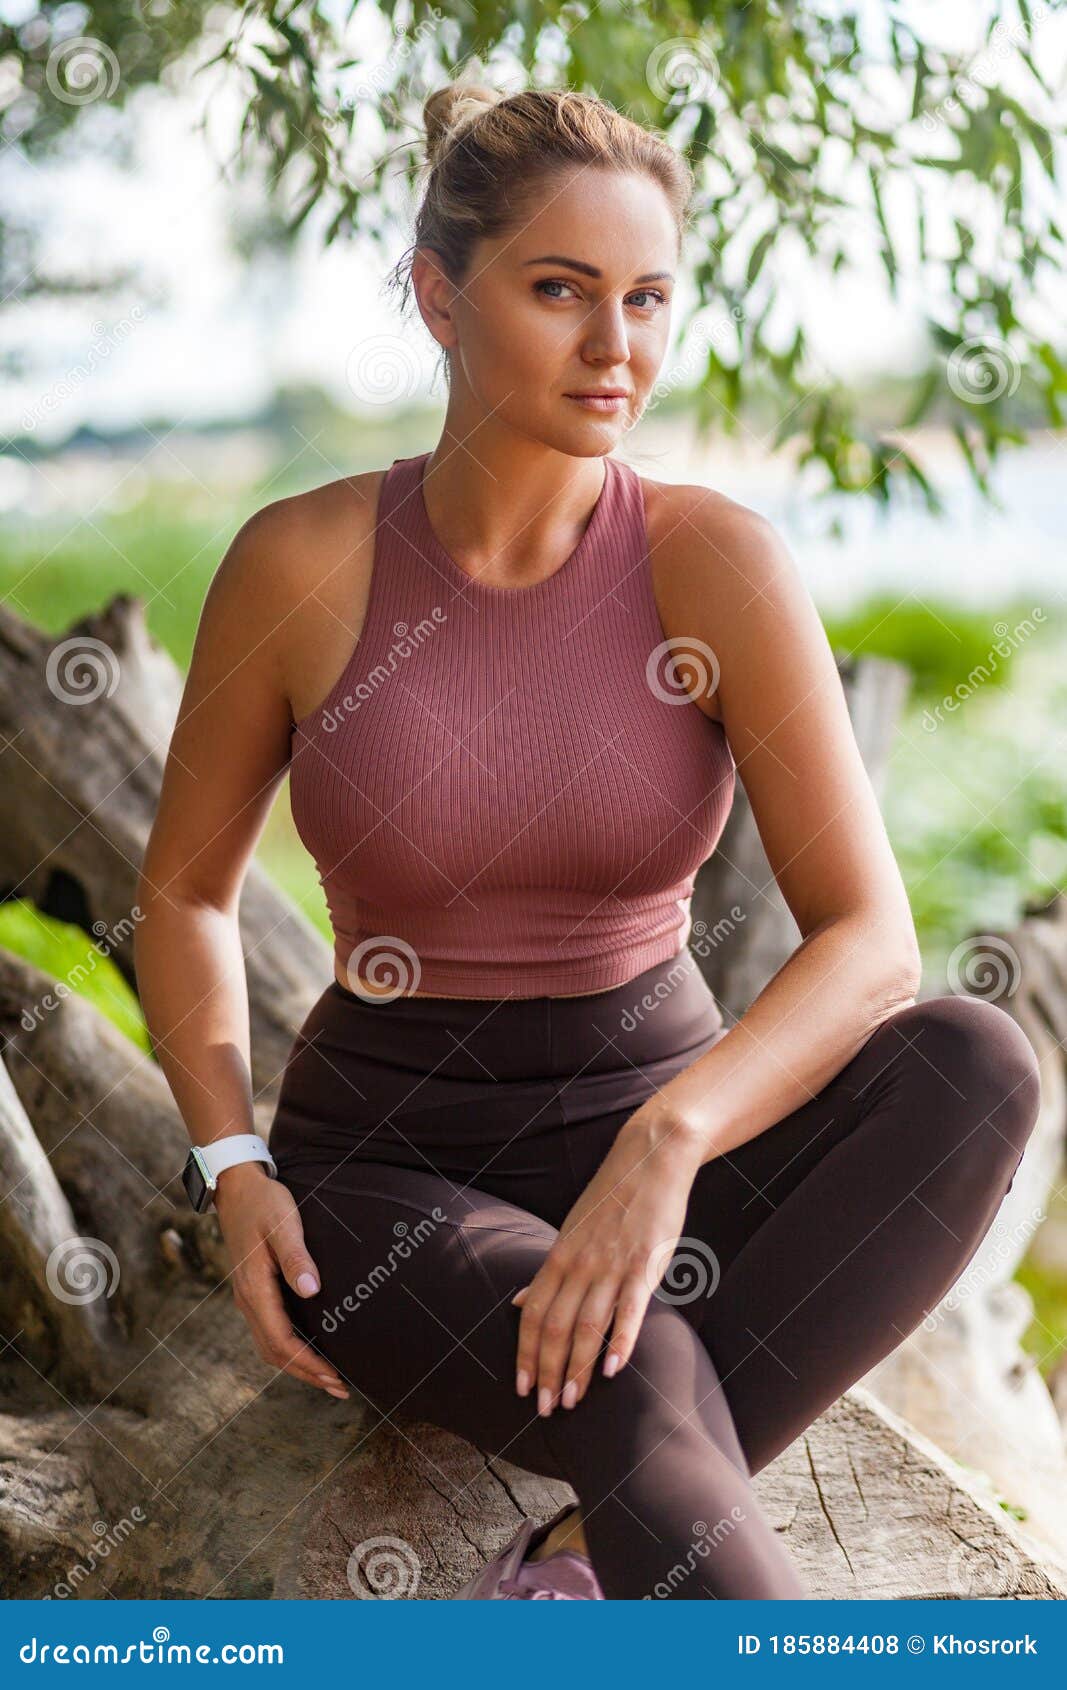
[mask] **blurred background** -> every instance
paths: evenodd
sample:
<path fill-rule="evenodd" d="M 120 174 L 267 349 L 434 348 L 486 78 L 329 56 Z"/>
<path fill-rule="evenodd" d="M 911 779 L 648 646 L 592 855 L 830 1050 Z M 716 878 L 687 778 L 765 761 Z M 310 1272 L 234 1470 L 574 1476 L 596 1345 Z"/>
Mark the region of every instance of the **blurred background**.
<path fill-rule="evenodd" d="M 211 574 L 244 518 L 274 499 L 430 448 L 438 436 L 445 397 L 430 335 L 388 297 L 385 275 L 411 239 L 419 101 L 470 56 L 501 86 L 572 79 L 676 137 L 701 167 L 701 194 L 670 353 L 652 404 L 619 453 L 645 477 L 714 486 L 771 518 L 788 541 L 837 651 L 893 656 L 912 674 L 882 802 L 923 945 L 924 992 L 946 990 L 946 965 L 963 934 L 1001 928 L 1067 885 L 1065 446 L 1063 419 L 1062 117 L 1067 28 L 1059 5 L 681 6 L 667 26 L 628 7 L 551 8 L 522 42 L 507 39 L 506 22 L 448 7 L 52 5 L 0 0 L 0 271 L 0 590 L 10 610 L 56 636 L 121 592 L 141 597 L 153 635 L 184 669 Z M 1048 1374 L 1067 1344 L 1067 1204 L 1062 1184 L 1019 1273 L 1036 1306 L 1026 1346 Z M 86 953 L 86 938 L 14 896 L 0 906 L 0 942 L 61 978 Z M 324 934 L 329 925 L 313 865 L 294 833 L 284 788 L 258 849 L 261 862 Z M 149 1048 L 133 994 L 104 964 L 86 987 L 134 1042 Z"/>

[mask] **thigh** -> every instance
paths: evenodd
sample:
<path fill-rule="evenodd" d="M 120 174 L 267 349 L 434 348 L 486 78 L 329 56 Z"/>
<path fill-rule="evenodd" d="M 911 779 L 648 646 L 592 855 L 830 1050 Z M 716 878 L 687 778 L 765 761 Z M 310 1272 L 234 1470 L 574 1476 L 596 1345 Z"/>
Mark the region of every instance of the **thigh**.
<path fill-rule="evenodd" d="M 520 1314 L 509 1299 L 535 1274 L 558 1235 L 556 1228 L 531 1212 L 472 1187 L 459 1188 L 441 1175 L 382 1164 L 360 1166 L 350 1163 L 332 1179 L 313 1185 L 286 1178 L 299 1206 L 307 1246 L 320 1274 L 320 1294 L 302 1299 L 283 1282 L 282 1294 L 293 1325 L 384 1418 L 420 1419 L 445 1428 L 532 1471 L 563 1477 L 544 1437 L 534 1403 L 517 1395 L 514 1386 Z"/>

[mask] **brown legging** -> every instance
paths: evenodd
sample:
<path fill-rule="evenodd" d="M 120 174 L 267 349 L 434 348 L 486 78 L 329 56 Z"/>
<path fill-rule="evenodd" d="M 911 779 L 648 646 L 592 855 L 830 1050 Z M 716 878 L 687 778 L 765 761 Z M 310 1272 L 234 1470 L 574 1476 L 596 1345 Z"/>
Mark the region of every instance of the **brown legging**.
<path fill-rule="evenodd" d="M 902 1341 L 957 1281 L 989 1229 L 1016 1170 L 1039 1109 L 1039 1069 L 1028 1038 L 1000 1006 L 968 996 L 939 996 L 896 1011 L 820 1093 L 753 1139 L 698 1170 L 676 1256 L 651 1299 L 630 1362 L 611 1380 L 597 1368 L 582 1402 L 544 1418 L 514 1388 L 519 1312 L 509 1300 L 534 1274 L 623 1123 L 645 1098 L 729 1031 L 691 955 L 683 953 L 615 989 L 581 998 L 367 1000 L 331 983 L 308 1015 L 291 1050 L 270 1139 L 281 1177 L 296 1197 L 322 1292 L 306 1301 L 282 1285 L 291 1321 L 380 1415 L 433 1422 L 530 1471 L 566 1481 L 578 1495 L 592 1561 L 606 1598 L 783 1598 L 809 1595 L 749 1482 L 829 1405 Z"/>

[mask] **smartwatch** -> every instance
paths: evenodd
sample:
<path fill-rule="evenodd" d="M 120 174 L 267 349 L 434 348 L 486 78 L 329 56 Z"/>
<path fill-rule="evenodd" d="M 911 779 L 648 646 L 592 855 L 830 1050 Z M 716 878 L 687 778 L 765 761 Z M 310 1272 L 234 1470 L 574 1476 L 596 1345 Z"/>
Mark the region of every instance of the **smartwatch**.
<path fill-rule="evenodd" d="M 217 1187 L 218 1175 L 227 1168 L 243 1161 L 260 1160 L 267 1164 L 269 1177 L 278 1178 L 277 1168 L 266 1141 L 258 1133 L 228 1135 L 208 1145 L 192 1145 L 182 1172 L 182 1181 L 193 1209 L 202 1214 L 209 1206 Z"/>

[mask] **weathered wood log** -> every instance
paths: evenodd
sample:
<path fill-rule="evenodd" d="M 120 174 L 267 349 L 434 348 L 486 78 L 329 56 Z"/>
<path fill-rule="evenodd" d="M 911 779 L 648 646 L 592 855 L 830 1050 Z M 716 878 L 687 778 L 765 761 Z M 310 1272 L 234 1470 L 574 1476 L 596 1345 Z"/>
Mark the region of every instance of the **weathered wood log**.
<path fill-rule="evenodd" d="M 1021 923 L 1004 932 L 975 934 L 954 952 L 950 972 L 971 993 L 991 998 L 1018 1021 L 1034 1048 L 1041 1066 L 1042 1107 L 1023 1162 L 985 1240 L 957 1283 L 914 1333 L 861 1381 L 883 1403 L 903 1415 L 956 1460 L 985 1473 L 1012 1506 L 1022 1511 L 1031 1532 L 1067 1559 L 1067 1448 L 1062 1415 L 1034 1360 L 1022 1349 L 1021 1340 L 1033 1317 L 1032 1299 L 1014 1275 L 1048 1212 L 1049 1195 L 1062 1182 L 1067 1086 L 1064 1060 L 1067 1037 L 1067 900 L 1059 893 L 1046 905 L 1028 905 Z"/>
<path fill-rule="evenodd" d="M 849 1391 L 753 1481 L 758 1504 L 772 1527 L 783 1535 L 794 1563 L 813 1596 L 832 1599 L 1063 1599 L 1067 1594 L 1067 1567 L 1058 1564 L 1001 1508 L 987 1488 L 859 1386 Z M 351 1467 L 332 1477 L 309 1501 L 302 1554 L 281 1576 L 277 1594 L 285 1597 L 419 1599 L 448 1597 L 514 1534 L 525 1515 L 546 1518 L 575 1494 L 500 1460 L 487 1462 L 465 1442 L 431 1427 L 420 1427 L 418 1439 L 383 1429 L 354 1455 Z M 694 1521 L 691 1549 L 663 1567 L 663 1578 L 647 1594 L 654 1600 L 677 1588 L 732 1529 L 732 1522 Z"/>
<path fill-rule="evenodd" d="M 10 1088 L 0 1092 L 1 1172 L 32 1195 L 15 1225 L 0 1206 L 0 1393 L 21 1412 L 0 1415 L 0 1590 L 7 1596 L 228 1596 L 368 1594 L 383 1564 L 368 1539 L 397 1536 L 420 1557 L 416 1597 L 447 1597 L 516 1527 L 523 1512 L 546 1516 L 570 1493 L 419 1422 L 380 1427 L 360 1397 L 338 1404 L 260 1363 L 225 1281 L 227 1261 L 213 1214 L 193 1216 L 176 1178 L 188 1139 L 160 1070 L 81 997 L 48 995 L 49 980 L 17 959 L 0 954 L 0 1029 Z M 2 759 L 10 799 L 0 869 L 8 893 L 37 899 L 41 908 L 116 934 L 116 954 L 132 979 L 127 919 L 181 683 L 145 633 L 141 601 L 123 599 L 74 627 L 72 640 L 101 640 L 104 676 L 117 657 L 117 685 L 81 707 L 59 695 L 75 683 L 50 659 L 51 643 L 0 612 L 0 729 L 11 742 Z M 1005 1594 L 1063 1595 L 1055 1571 L 1033 1560 L 1013 1527 L 875 1404 L 851 1392 L 759 1478 L 760 1498 L 790 1537 L 814 1595 L 842 1591 L 842 1524 L 859 1488 L 878 1501 L 847 1555 L 865 1595 L 883 1594 L 895 1569 L 866 1564 L 858 1536 L 911 1573 L 899 1595 L 970 1594 L 942 1554 L 952 1550 L 943 1522 L 987 1544 Z M 328 949 L 265 879 L 255 876 L 242 901 L 256 1084 L 269 1102 L 297 1026 L 329 976 Z M 119 1274 L 85 1283 L 58 1281 L 68 1227 Z M 106 1297 L 107 1312 L 74 1314 L 66 1296 Z M 897 1473 L 901 1493 L 886 1500 L 885 1474 Z"/>
<path fill-rule="evenodd" d="M 0 604 L 0 739 L 5 806 L 0 841 L 0 899 L 25 898 L 46 913 L 81 926 L 113 960 L 135 990 L 133 943 L 137 879 L 158 802 L 164 762 L 182 693 L 181 672 L 147 632 L 142 598 L 125 594 L 72 625 L 57 642 Z M 260 1116 L 269 1120 L 292 1034 L 332 975 L 329 947 L 317 931 L 254 861 L 242 889 L 240 920 L 252 1019 L 252 1079 Z"/>
<path fill-rule="evenodd" d="M 800 933 L 770 869 L 744 785 L 744 764 L 737 769 L 734 803 L 718 848 L 697 873 L 691 904 L 692 925 L 688 943 L 730 1026 L 739 1018 L 799 943 Z M 895 728 L 910 684 L 909 672 L 898 663 L 874 657 L 857 660 L 845 653 L 834 653 L 857 743 L 876 795 L 881 792 Z"/>
<path fill-rule="evenodd" d="M 47 1018 L 23 1017 L 47 990 L 47 977 L 0 950 L 0 1014 L 7 1106 L 0 1116 L 5 1146 L 0 1165 L 15 1177 L 0 1206 L 0 1399 L 23 1410 L 0 1416 L 0 1595 L 41 1597 L 74 1583 L 76 1595 L 271 1596 L 292 1516 L 322 1478 L 343 1463 L 360 1426 L 308 1387 L 261 1363 L 224 1279 L 230 1268 L 213 1211 L 199 1217 L 187 1206 L 177 1175 L 189 1141 L 162 1073 L 84 998 L 66 998 Z M 36 1180 L 23 1225 L 14 1226 L 18 1180 Z M 30 1111 L 39 1152 L 26 1146 Z M 55 1190 L 41 1174 L 40 1158 L 46 1155 Z"/>

